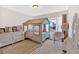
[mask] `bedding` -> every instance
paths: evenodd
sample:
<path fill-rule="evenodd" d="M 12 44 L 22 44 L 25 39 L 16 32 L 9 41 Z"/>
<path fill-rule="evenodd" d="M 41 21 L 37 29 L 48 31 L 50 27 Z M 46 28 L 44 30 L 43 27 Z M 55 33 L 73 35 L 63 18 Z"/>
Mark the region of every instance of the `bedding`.
<path fill-rule="evenodd" d="M 0 43 L 1 43 L 0 47 L 8 45 L 19 41 L 24 40 L 24 32 L 22 31 L 18 31 L 20 32 L 12 32 L 4 33 L 0 34 Z"/>
<path fill-rule="evenodd" d="M 28 30 L 30 31 L 26 32 L 26 38 L 29 38 L 33 40 L 38 42 L 42 42 L 46 40 L 48 37 L 49 39 L 49 34 L 51 33 L 48 32 L 42 32 L 40 36 L 39 31 L 35 30 L 33 35 L 33 31 L 32 30 Z"/>

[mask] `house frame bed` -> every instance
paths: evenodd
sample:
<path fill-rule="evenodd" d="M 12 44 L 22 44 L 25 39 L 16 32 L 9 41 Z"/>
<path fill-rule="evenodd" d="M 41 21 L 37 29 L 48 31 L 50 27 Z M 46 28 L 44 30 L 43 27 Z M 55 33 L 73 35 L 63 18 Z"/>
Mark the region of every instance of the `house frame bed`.
<path fill-rule="evenodd" d="M 27 25 L 27 30 L 25 32 L 25 38 L 28 38 L 33 40 L 42 44 L 46 39 L 50 38 L 50 23 L 48 19 L 49 18 L 40 18 L 38 19 L 32 19 L 27 21 L 23 23 L 23 29 L 25 25 L 26 27 Z M 28 25 L 32 25 L 32 28 L 33 29 L 29 30 L 29 26 L 31 29 L 31 26 Z M 37 27 L 38 27 L 38 28 L 37 29 Z M 36 28 L 36 29 L 35 30 L 35 28 Z"/>

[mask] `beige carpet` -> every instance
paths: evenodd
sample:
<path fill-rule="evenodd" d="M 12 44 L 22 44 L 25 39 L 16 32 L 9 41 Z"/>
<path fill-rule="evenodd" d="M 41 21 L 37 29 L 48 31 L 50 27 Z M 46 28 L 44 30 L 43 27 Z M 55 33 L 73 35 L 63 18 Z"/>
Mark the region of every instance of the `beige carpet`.
<path fill-rule="evenodd" d="M 22 54 L 26 53 L 27 54 L 31 53 L 35 50 L 41 45 L 39 44 L 38 44 L 29 40 L 25 40 L 23 41 L 18 43 L 5 47 L 1 49 L 0 50 L 1 51 L 3 52 L 1 53 L 8 54 Z"/>
<path fill-rule="evenodd" d="M 66 50 L 67 52 L 67 54 L 75 54 L 79 53 L 79 50 L 75 48 L 74 48 L 72 39 L 68 38 L 67 38 L 63 44 L 64 45 L 60 44 L 60 47 L 57 47 L 53 41 L 54 40 L 49 40 L 44 43 L 42 47 L 40 47 L 31 53 L 36 54 L 62 54 L 63 53 L 62 50 Z"/>
<path fill-rule="evenodd" d="M 54 54 L 58 53 L 56 54 L 62 53 L 61 49 L 59 47 L 55 47 L 53 44 L 53 40 L 48 40 L 45 42 L 44 43 L 42 46 L 43 47 L 40 47 L 31 53 L 36 54 Z"/>

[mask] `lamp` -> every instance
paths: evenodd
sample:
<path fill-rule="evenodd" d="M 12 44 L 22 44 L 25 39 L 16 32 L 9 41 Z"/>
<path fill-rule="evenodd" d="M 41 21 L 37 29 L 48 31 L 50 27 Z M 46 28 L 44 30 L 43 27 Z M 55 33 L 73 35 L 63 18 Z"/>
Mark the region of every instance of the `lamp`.
<path fill-rule="evenodd" d="M 34 8 L 38 8 L 40 6 L 36 5 L 31 6 Z"/>

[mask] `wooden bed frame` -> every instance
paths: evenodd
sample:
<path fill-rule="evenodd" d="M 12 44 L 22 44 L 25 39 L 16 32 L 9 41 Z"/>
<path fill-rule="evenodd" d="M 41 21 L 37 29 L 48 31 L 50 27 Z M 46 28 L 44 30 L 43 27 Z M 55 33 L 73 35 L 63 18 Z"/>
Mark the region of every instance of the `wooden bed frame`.
<path fill-rule="evenodd" d="M 26 26 L 27 26 L 27 30 L 25 32 L 25 38 L 29 38 L 33 40 L 42 44 L 43 42 L 44 41 L 48 38 L 50 38 L 50 29 L 49 25 L 50 27 L 50 23 L 48 19 L 49 18 L 41 18 L 39 19 L 32 19 L 27 21 L 23 23 L 23 27 Z M 32 25 L 33 26 L 31 30 L 33 31 L 29 31 L 29 25 Z M 35 30 L 35 26 L 38 26 L 39 29 L 36 28 Z M 35 33 L 39 33 L 40 34 L 35 34 Z M 48 27 L 46 27 L 47 24 Z M 36 29 L 37 29 L 37 30 L 36 31 Z M 47 31 L 47 29 L 48 29 L 48 30 Z"/>

